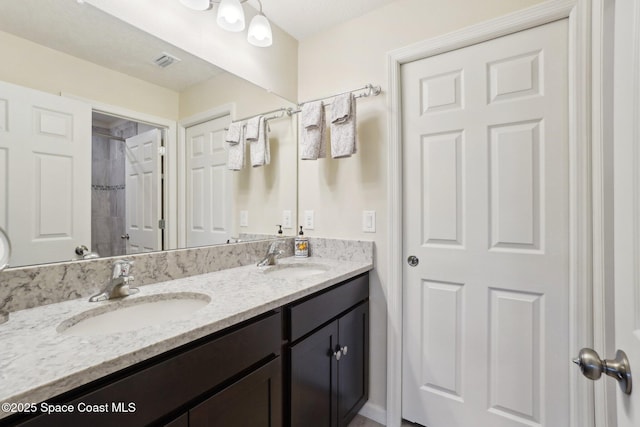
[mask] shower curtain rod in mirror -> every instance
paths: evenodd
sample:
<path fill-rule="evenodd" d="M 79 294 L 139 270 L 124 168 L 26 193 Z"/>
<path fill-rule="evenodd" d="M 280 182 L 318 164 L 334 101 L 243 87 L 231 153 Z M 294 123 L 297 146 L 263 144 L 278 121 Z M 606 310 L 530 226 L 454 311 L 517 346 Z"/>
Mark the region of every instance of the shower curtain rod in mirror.
<path fill-rule="evenodd" d="M 255 114 L 251 116 L 245 117 L 240 119 L 236 119 L 232 121 L 232 123 L 245 121 L 258 116 L 265 115 L 273 113 L 281 113 L 278 115 L 274 115 L 270 117 L 266 117 L 265 119 L 266 121 L 282 117 L 286 114 L 290 116 L 291 114 L 291 108 L 286 108 L 282 107 L 284 108 L 280 108 L 273 110 L 272 110 L 259 114 Z"/>
<path fill-rule="evenodd" d="M 119 141 L 126 142 L 126 139 L 119 136 L 112 135 L 105 133 L 104 133 L 97 131 L 92 130 L 92 135 L 106 137 L 110 139 L 116 140 Z"/>

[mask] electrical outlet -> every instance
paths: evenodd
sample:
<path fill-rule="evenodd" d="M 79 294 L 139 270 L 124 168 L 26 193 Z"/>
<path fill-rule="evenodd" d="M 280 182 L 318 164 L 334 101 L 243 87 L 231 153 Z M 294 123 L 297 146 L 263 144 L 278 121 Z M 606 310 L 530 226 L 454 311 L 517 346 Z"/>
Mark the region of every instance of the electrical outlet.
<path fill-rule="evenodd" d="M 292 227 L 292 211 L 290 210 L 284 210 L 283 213 L 282 221 L 282 225 L 283 229 L 291 229 Z"/>
<path fill-rule="evenodd" d="M 240 227 L 248 227 L 249 225 L 249 214 L 247 210 L 241 210 L 240 213 Z"/>
<path fill-rule="evenodd" d="M 362 227 L 362 231 L 364 232 L 375 233 L 376 229 L 376 215 L 375 211 L 363 211 Z"/>
<path fill-rule="evenodd" d="M 309 230 L 313 230 L 314 228 L 314 211 L 312 210 L 305 210 L 304 212 L 303 229 Z"/>

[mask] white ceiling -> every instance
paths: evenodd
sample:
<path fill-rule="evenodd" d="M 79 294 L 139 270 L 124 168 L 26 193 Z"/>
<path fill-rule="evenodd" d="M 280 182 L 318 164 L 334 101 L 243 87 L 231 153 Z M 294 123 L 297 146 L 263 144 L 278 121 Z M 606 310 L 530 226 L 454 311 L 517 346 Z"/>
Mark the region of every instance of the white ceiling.
<path fill-rule="evenodd" d="M 68 54 L 176 91 L 181 91 L 194 84 L 207 80 L 225 71 L 217 67 L 123 22 L 93 7 L 81 4 L 74 0 L 0 0 L 0 30 Z M 168 53 L 182 60 L 164 69 L 154 64 L 152 60 L 164 52 Z"/>
<path fill-rule="evenodd" d="M 322 31 L 395 1 L 395 0 L 266 0 L 261 0 L 264 14 L 273 22 L 296 39 L 301 40 Z M 249 0 L 249 4 L 256 6 L 257 0 Z"/>
<path fill-rule="evenodd" d="M 223 72 L 220 68 L 131 26 L 106 13 L 75 0 L 0 0 L 0 30 L 37 43 L 176 91 L 181 91 L 192 85 L 209 79 Z M 263 11 L 272 22 L 299 40 L 361 15 L 396 0 L 263 0 Z M 164 70 L 153 63 L 153 59 L 165 52 L 182 59 Z M 247 5 L 258 8 L 258 0 L 249 0 Z"/>

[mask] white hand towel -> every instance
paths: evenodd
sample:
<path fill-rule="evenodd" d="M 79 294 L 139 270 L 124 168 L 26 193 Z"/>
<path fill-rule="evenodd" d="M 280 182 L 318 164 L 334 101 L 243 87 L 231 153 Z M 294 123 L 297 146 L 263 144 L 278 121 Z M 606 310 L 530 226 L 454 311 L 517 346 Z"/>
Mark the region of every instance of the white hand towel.
<path fill-rule="evenodd" d="M 229 170 L 240 170 L 244 167 L 245 159 L 245 141 L 243 133 L 243 127 L 242 123 L 231 123 L 227 132 L 227 136 L 225 137 L 227 144 L 227 165 Z"/>
<path fill-rule="evenodd" d="M 263 116 L 260 116 L 258 122 L 258 134 L 257 139 L 247 139 L 250 143 L 250 147 L 251 163 L 253 167 L 257 167 L 269 164 L 270 162 L 270 150 L 268 136 L 266 126 L 266 122 Z"/>
<path fill-rule="evenodd" d="M 304 128 L 316 128 L 320 126 L 324 109 L 323 101 L 316 101 L 314 102 L 309 102 L 304 104 L 301 109 L 301 123 Z"/>
<path fill-rule="evenodd" d="M 239 143 L 242 139 L 242 127 L 243 127 L 241 122 L 232 122 L 229 126 L 227 132 L 225 136 L 225 141 L 231 144 L 235 144 Z"/>
<path fill-rule="evenodd" d="M 334 98 L 331 107 L 331 123 L 342 123 L 346 121 L 350 118 L 352 111 L 352 105 L 351 101 L 353 97 L 351 93 L 340 95 Z"/>
<path fill-rule="evenodd" d="M 355 98 L 351 93 L 342 95 L 335 98 L 332 104 L 331 111 L 331 153 L 333 158 L 349 157 L 357 152 L 356 141 L 356 107 Z"/>
<path fill-rule="evenodd" d="M 259 125 L 260 121 L 264 116 L 255 116 L 247 121 L 245 133 L 245 139 L 248 141 L 256 141 L 259 136 Z"/>
<path fill-rule="evenodd" d="M 307 103 L 302 106 L 301 116 L 300 139 L 300 158 L 303 160 L 313 160 L 326 157 L 326 143 L 325 134 L 326 122 L 323 101 L 316 102 Z"/>

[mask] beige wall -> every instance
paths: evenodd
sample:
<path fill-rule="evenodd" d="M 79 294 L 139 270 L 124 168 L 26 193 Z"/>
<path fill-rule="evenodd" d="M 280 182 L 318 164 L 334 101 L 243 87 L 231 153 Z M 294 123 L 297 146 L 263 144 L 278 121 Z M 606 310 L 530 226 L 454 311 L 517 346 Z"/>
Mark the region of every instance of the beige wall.
<path fill-rule="evenodd" d="M 179 93 L 124 74 L 37 44 L 4 32 L 0 32 L 0 54 L 3 59 L 0 68 L 0 80 L 58 95 L 62 92 L 102 103 L 116 106 L 173 120 L 178 119 L 178 107 Z"/>
<path fill-rule="evenodd" d="M 234 214 L 234 230 L 240 233 L 259 234 L 275 234 L 277 230 L 276 224 L 282 224 L 282 210 L 291 210 L 295 221 L 296 204 L 297 156 L 297 115 L 291 117 L 286 116 L 269 121 L 269 138 L 271 150 L 271 163 L 263 167 L 253 168 L 247 165 L 243 170 L 233 173 L 235 201 Z M 201 84 L 196 85 L 183 92 L 180 97 L 180 118 L 184 119 L 199 113 L 230 103 L 235 105 L 235 118 L 243 118 L 280 108 L 295 107 L 295 105 L 275 95 L 236 76 L 226 73 Z M 249 227 L 238 227 L 239 210 L 247 210 L 249 214 Z M 285 235 L 294 235 L 295 229 L 283 230 Z"/>
<path fill-rule="evenodd" d="M 315 210 L 315 230 L 306 233 L 313 236 L 374 240 L 376 244 L 376 267 L 372 275 L 371 288 L 371 340 L 370 409 L 384 409 L 386 404 L 386 306 L 388 233 L 387 226 L 387 100 L 385 94 L 387 83 L 387 52 L 440 35 L 538 3 L 541 0 L 447 0 L 400 0 L 302 41 L 299 45 L 299 99 L 302 101 L 360 87 L 369 82 L 383 87 L 383 94 L 379 97 L 358 99 L 358 153 L 351 158 L 337 160 L 299 161 L 299 212 L 310 209 Z M 362 210 L 375 210 L 377 215 L 377 233 L 362 233 Z"/>

